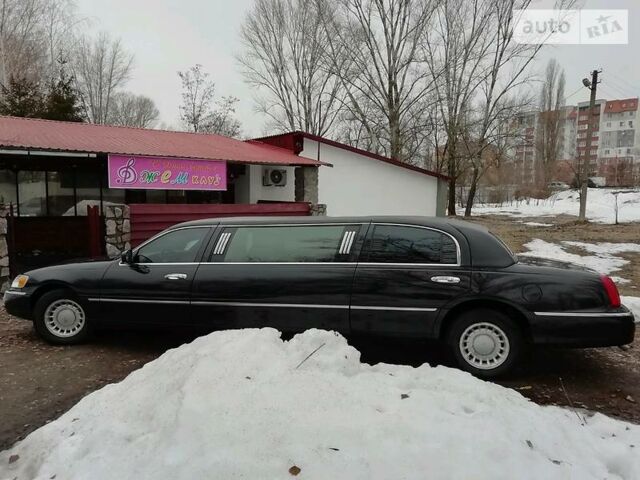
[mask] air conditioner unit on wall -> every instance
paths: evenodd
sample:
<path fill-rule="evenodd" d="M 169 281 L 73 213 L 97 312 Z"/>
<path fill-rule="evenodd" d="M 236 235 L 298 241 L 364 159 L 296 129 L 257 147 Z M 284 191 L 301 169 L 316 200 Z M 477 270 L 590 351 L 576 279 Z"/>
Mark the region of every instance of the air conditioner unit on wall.
<path fill-rule="evenodd" d="M 287 182 L 287 171 L 283 169 L 264 168 L 263 173 L 263 186 L 273 186 L 284 187 Z"/>

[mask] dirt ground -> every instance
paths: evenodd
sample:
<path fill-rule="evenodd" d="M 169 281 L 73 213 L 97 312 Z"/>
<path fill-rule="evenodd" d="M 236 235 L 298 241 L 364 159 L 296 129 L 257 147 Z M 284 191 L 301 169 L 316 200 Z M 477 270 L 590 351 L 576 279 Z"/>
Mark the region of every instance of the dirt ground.
<path fill-rule="evenodd" d="M 30 323 L 12 318 L 1 308 L 0 313 L 0 450 L 7 448 L 37 428 L 61 415 L 87 394 L 109 383 L 120 381 L 131 372 L 170 349 L 192 340 L 198 332 L 112 332 L 103 333 L 85 345 L 66 347 L 50 346 L 37 338 Z M 517 372 L 498 383 L 516 390 L 537 403 L 559 405 L 600 412 L 640 424 L 640 338 L 628 349 L 615 348 L 576 350 L 539 349 L 532 352 Z M 571 240 L 590 242 L 608 241 L 637 243 L 640 238 L 640 224 L 613 226 L 592 224 L 586 226 L 576 224 L 570 217 L 527 219 L 544 223 L 554 223 L 554 227 L 530 227 L 511 218 L 492 216 L 473 219 L 488 226 L 499 235 L 516 251 L 522 251 L 522 245 L 535 237 L 550 241 Z M 351 343 L 362 352 L 362 361 L 369 363 L 382 362 L 419 365 L 426 361 L 433 365 L 447 362 L 439 346 L 429 344 L 351 339 Z M 640 295 L 633 286 L 640 285 L 640 257 L 634 254 L 624 255 L 631 263 L 615 274 L 633 281 L 621 288 L 623 295 Z"/>

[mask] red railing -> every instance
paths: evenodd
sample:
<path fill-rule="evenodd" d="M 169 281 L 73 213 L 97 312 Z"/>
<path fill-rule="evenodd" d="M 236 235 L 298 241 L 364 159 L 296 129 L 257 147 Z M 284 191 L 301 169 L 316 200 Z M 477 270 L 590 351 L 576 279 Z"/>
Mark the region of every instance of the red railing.
<path fill-rule="evenodd" d="M 135 246 L 164 229 L 181 222 L 206 218 L 254 216 L 307 216 L 311 213 L 309 203 L 286 203 L 236 204 L 130 204 L 131 235 L 131 245 Z"/>

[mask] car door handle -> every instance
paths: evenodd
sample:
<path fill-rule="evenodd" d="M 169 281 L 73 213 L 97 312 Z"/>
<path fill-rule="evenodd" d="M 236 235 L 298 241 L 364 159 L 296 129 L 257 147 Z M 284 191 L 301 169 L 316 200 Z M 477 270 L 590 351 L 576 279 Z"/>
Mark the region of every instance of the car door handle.
<path fill-rule="evenodd" d="M 431 277 L 431 281 L 436 282 L 434 283 L 452 284 L 456 284 L 460 283 L 461 279 L 459 277 L 451 276 L 433 276 L 435 277 Z"/>
<path fill-rule="evenodd" d="M 165 275 L 164 278 L 170 280 L 183 280 L 187 279 L 187 275 L 182 273 L 171 273 Z"/>

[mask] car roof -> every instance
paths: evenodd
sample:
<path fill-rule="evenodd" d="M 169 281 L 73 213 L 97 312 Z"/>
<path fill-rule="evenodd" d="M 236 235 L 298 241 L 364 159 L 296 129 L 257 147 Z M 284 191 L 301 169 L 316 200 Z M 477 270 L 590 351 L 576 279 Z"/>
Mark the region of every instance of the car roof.
<path fill-rule="evenodd" d="M 487 229 L 483 226 L 468 222 L 445 217 L 414 216 L 298 216 L 248 216 L 244 217 L 228 217 L 200 219 L 181 223 L 173 227 L 201 226 L 230 225 L 257 225 L 280 224 L 316 224 L 339 223 L 392 223 L 434 227 L 447 231 L 452 227 L 459 230 L 475 230 L 486 231 Z"/>
<path fill-rule="evenodd" d="M 211 218 L 190 221 L 179 224 L 170 228 L 178 228 L 199 226 L 236 225 L 269 225 L 276 224 L 280 225 L 313 224 L 359 224 L 380 223 L 422 226 L 435 228 L 453 236 L 465 247 L 461 250 L 463 264 L 472 264 L 477 267 L 505 267 L 518 261 L 504 244 L 491 234 L 486 227 L 478 224 L 447 217 L 411 216 L 346 216 L 342 217 L 320 216 L 252 216 L 250 217 L 233 217 Z"/>

